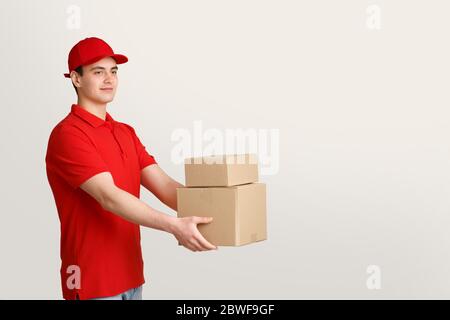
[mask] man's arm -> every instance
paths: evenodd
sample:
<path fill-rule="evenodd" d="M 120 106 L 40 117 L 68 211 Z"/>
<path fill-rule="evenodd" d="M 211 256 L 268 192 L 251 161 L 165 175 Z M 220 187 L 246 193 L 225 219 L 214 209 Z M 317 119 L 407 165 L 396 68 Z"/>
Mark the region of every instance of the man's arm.
<path fill-rule="evenodd" d="M 176 211 L 177 211 L 177 193 L 176 188 L 183 187 L 183 185 L 173 179 L 162 170 L 157 164 L 153 164 L 148 166 L 141 170 L 141 184 L 148 190 L 155 195 L 158 199 L 169 207 Z"/>
<path fill-rule="evenodd" d="M 201 234 L 197 228 L 197 224 L 211 222 L 213 218 L 203 217 L 191 217 L 179 218 L 167 215 L 149 206 L 133 195 L 117 187 L 114 183 L 112 176 L 110 172 L 102 172 L 92 177 L 82 184 L 80 188 L 89 194 L 106 210 L 116 214 L 129 221 L 143 226 L 168 232 L 174 235 L 180 244 L 193 251 L 202 251 L 206 250 L 217 249 L 217 247 L 209 243 Z"/>

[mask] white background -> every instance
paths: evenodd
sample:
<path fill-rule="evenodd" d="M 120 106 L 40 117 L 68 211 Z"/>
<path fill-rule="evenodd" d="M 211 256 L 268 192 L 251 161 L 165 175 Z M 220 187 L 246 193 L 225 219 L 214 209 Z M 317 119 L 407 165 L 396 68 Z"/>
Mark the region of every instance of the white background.
<path fill-rule="evenodd" d="M 118 52 L 129 56 L 129 63 L 120 66 L 118 95 L 107 110 L 115 119 L 132 125 L 148 150 L 172 177 L 184 183 L 183 165 L 171 162 L 171 134 L 178 128 L 192 129 L 194 120 L 201 120 L 205 129 L 250 128 L 279 129 L 279 173 L 260 177 L 267 184 L 269 240 L 240 248 L 221 247 L 217 252 L 193 253 L 179 246 L 172 235 L 151 229 L 142 229 L 142 242 L 147 283 L 144 288 L 144 299 L 184 298 L 287 299 L 334 298 L 343 299 L 450 298 L 450 201 L 449 138 L 450 134 L 449 87 L 449 57 L 450 3 L 444 0 L 420 1 L 393 0 L 237 1 L 22 1 L 3 2 L 0 14 L 1 173 L 0 270 L 0 299 L 61 299 L 59 245 L 59 221 L 45 171 L 45 154 L 50 131 L 69 111 L 76 98 L 72 85 L 62 74 L 67 71 L 67 54 L 75 43 L 88 36 L 102 37 Z M 381 289 L 371 290 L 366 286 L 368 265 L 378 265 L 381 271 Z M 381 30 L 367 28 L 369 5 L 379 6 L 381 15 Z M 72 4 L 81 8 L 80 29 L 69 29 L 67 8 Z M 142 189 L 142 200 L 169 214 L 176 214 L 159 203 L 153 195 Z"/>

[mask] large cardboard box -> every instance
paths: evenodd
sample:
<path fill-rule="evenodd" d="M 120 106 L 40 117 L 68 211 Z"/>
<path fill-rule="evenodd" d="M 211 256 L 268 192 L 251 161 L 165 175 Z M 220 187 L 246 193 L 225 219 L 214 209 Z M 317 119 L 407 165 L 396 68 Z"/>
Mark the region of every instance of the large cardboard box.
<path fill-rule="evenodd" d="M 257 156 L 254 154 L 242 154 L 240 155 L 223 155 L 199 157 L 185 159 L 185 185 L 189 187 L 227 186 L 231 186 L 255 182 L 258 182 L 258 165 Z"/>
<path fill-rule="evenodd" d="M 177 188 L 177 195 L 178 217 L 195 216 L 204 216 L 213 217 L 213 221 L 208 224 L 199 224 L 198 228 L 201 234 L 211 243 L 218 246 L 238 246 L 267 239 L 266 216 L 266 186 L 262 183 L 253 183 L 230 187 L 184 188 Z"/>

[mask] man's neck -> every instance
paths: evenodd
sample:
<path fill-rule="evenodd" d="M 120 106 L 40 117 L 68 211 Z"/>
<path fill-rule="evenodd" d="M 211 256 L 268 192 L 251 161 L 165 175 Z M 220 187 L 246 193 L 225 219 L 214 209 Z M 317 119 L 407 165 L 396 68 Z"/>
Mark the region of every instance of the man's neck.
<path fill-rule="evenodd" d="M 87 111 L 104 120 L 106 119 L 106 104 L 99 104 L 85 99 L 79 98 L 77 104 Z"/>

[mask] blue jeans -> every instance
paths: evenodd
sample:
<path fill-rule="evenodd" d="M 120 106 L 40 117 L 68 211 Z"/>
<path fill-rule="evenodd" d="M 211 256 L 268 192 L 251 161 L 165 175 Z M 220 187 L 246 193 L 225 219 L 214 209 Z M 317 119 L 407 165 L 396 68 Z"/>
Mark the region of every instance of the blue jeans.
<path fill-rule="evenodd" d="M 92 300 L 142 300 L 142 292 L 143 286 L 141 285 L 140 287 L 134 288 L 124 292 L 118 295 L 114 296 L 97 298 L 89 299 Z"/>

